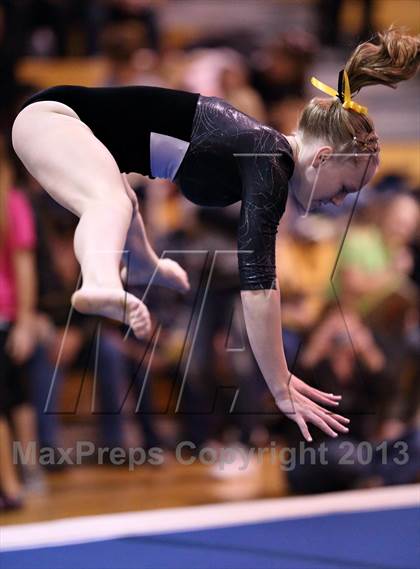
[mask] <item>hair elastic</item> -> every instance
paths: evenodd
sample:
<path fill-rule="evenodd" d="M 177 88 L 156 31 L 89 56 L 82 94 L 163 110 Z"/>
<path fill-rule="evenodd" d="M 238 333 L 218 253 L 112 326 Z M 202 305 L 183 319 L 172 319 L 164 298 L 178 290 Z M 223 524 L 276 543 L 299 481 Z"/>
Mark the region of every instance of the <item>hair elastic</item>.
<path fill-rule="evenodd" d="M 340 71 L 338 79 L 338 91 L 320 81 L 314 77 L 311 78 L 312 85 L 323 92 L 333 97 L 338 97 L 345 109 L 351 109 L 361 114 L 366 114 L 367 116 L 368 111 L 367 107 L 360 105 L 351 99 L 351 93 L 350 84 L 347 72 L 344 69 Z"/>

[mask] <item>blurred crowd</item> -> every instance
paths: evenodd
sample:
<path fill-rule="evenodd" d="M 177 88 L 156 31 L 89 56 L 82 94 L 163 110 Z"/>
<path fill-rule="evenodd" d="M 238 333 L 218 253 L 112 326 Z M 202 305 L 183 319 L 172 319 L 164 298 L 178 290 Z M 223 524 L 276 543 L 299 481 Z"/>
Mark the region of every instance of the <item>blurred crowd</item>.
<path fill-rule="evenodd" d="M 71 1 L 37 0 L 4 1 L 0 2 L 0 478 L 0 509 L 21 507 L 26 492 L 46 491 L 46 470 L 63 467 L 57 460 L 41 467 L 37 459 L 17 465 L 12 452 L 12 441 L 18 441 L 24 454 L 34 440 L 40 448 L 58 449 L 72 441 L 94 439 L 103 446 L 124 448 L 133 443 L 148 449 L 158 446 L 170 453 L 179 439 L 192 441 L 197 447 L 229 441 L 242 446 L 297 445 L 300 439 L 297 427 L 277 412 L 248 345 L 241 309 L 235 249 L 239 206 L 203 209 L 187 202 L 171 182 L 130 175 L 151 240 L 158 253 L 166 252 L 187 268 L 193 288 L 187 296 L 155 287 L 136 287 L 136 235 L 128 235 L 125 260 L 128 267 L 127 288 L 144 298 L 154 316 L 153 338 L 139 342 L 117 323 L 80 315 L 70 309 L 70 296 L 79 284 L 79 267 L 72 251 L 76 217 L 54 203 L 18 161 L 10 146 L 10 127 L 22 101 L 40 86 L 22 82 L 17 71 L 23 57 L 96 57 L 105 62 L 102 85 L 151 85 L 172 87 L 222 97 L 243 111 L 285 133 L 290 133 L 305 102 L 307 73 L 323 46 L 308 32 L 282 32 L 273 40 L 255 43 L 246 35 L 201 39 L 175 38 L 170 46 L 159 28 L 156 3 L 138 0 Z M 348 197 L 342 207 L 324 206 L 306 218 L 299 216 L 291 198 L 279 228 L 277 247 L 277 270 L 282 293 L 283 339 L 290 371 L 321 390 L 343 394 L 341 413 L 352 420 L 348 448 L 313 431 L 315 447 L 326 443 L 329 449 L 328 465 L 298 465 L 286 473 L 291 493 L 322 492 L 375 485 L 409 483 L 419 479 L 420 435 L 419 423 L 420 329 L 419 306 L 420 276 L 420 194 L 401 173 L 388 173 L 358 195 Z M 358 450 L 365 440 L 374 448 L 372 460 L 365 460 Z M 401 443 L 408 447 L 409 460 L 401 465 Z M 354 449 L 351 465 L 342 465 L 349 448 Z M 388 443 L 387 460 L 383 461 L 383 441 Z"/>

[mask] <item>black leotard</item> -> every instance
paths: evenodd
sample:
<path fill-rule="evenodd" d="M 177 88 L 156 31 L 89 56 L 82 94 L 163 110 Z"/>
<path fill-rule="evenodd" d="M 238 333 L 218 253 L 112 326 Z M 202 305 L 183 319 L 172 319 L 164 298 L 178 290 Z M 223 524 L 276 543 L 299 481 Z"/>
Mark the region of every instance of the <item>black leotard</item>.
<path fill-rule="evenodd" d="M 188 200 L 203 206 L 225 206 L 242 200 L 238 238 L 238 259 L 241 289 L 248 290 L 276 288 L 275 256 L 275 242 L 278 224 L 285 208 L 288 190 L 288 181 L 293 173 L 294 165 L 292 150 L 286 138 L 271 127 L 263 125 L 218 97 L 208 97 L 195 93 L 145 86 L 102 88 L 90 88 L 70 86 L 61 86 L 47 89 L 31 97 L 24 105 L 43 100 L 55 100 L 70 106 L 111 152 L 122 172 L 137 172 L 150 176 L 150 133 L 155 132 L 188 141 L 190 144 L 174 180 Z"/>
<path fill-rule="evenodd" d="M 60 102 L 70 107 L 108 149 L 114 157 L 121 172 L 138 172 L 150 177 L 150 135 L 152 131 L 188 141 L 190 137 L 193 119 L 199 94 L 169 89 L 146 86 L 104 87 L 93 88 L 63 85 L 49 88 L 37 93 L 24 102 L 23 107 L 35 102 L 48 100 Z"/>

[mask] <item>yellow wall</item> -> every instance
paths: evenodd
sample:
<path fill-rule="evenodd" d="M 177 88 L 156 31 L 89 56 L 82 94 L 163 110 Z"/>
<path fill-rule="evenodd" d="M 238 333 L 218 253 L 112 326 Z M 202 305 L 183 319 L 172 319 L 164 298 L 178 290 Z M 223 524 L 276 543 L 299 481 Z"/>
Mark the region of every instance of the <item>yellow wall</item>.
<path fill-rule="evenodd" d="M 400 143 L 396 142 L 390 143 L 381 143 L 381 162 L 377 177 L 381 177 L 388 172 L 394 172 L 408 176 L 412 185 L 420 186 L 420 141 L 407 142 L 405 141 Z"/>
<path fill-rule="evenodd" d="M 29 57 L 21 60 L 18 67 L 18 76 L 21 80 L 37 86 L 41 89 L 55 85 L 66 84 L 74 85 L 95 86 L 101 84 L 105 77 L 106 71 L 106 64 L 103 58 L 68 58 L 70 59 L 50 58 L 46 59 Z"/>
<path fill-rule="evenodd" d="M 402 26 L 406 26 L 411 33 L 420 33 L 420 0 L 375 0 L 374 5 L 374 25 L 377 30 L 385 29 L 393 23 Z M 345 0 L 341 16 L 344 29 L 352 33 L 357 33 L 360 29 L 360 25 L 362 14 L 362 0 Z"/>

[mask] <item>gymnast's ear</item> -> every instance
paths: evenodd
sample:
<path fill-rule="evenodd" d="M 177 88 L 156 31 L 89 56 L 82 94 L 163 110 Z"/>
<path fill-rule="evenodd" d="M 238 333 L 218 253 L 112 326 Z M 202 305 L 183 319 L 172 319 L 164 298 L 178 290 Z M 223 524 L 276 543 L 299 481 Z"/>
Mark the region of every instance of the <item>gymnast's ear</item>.
<path fill-rule="evenodd" d="M 333 150 L 330 146 L 323 146 L 319 148 L 318 148 L 315 154 L 312 163 L 313 168 L 317 168 L 323 164 L 331 157 Z"/>

